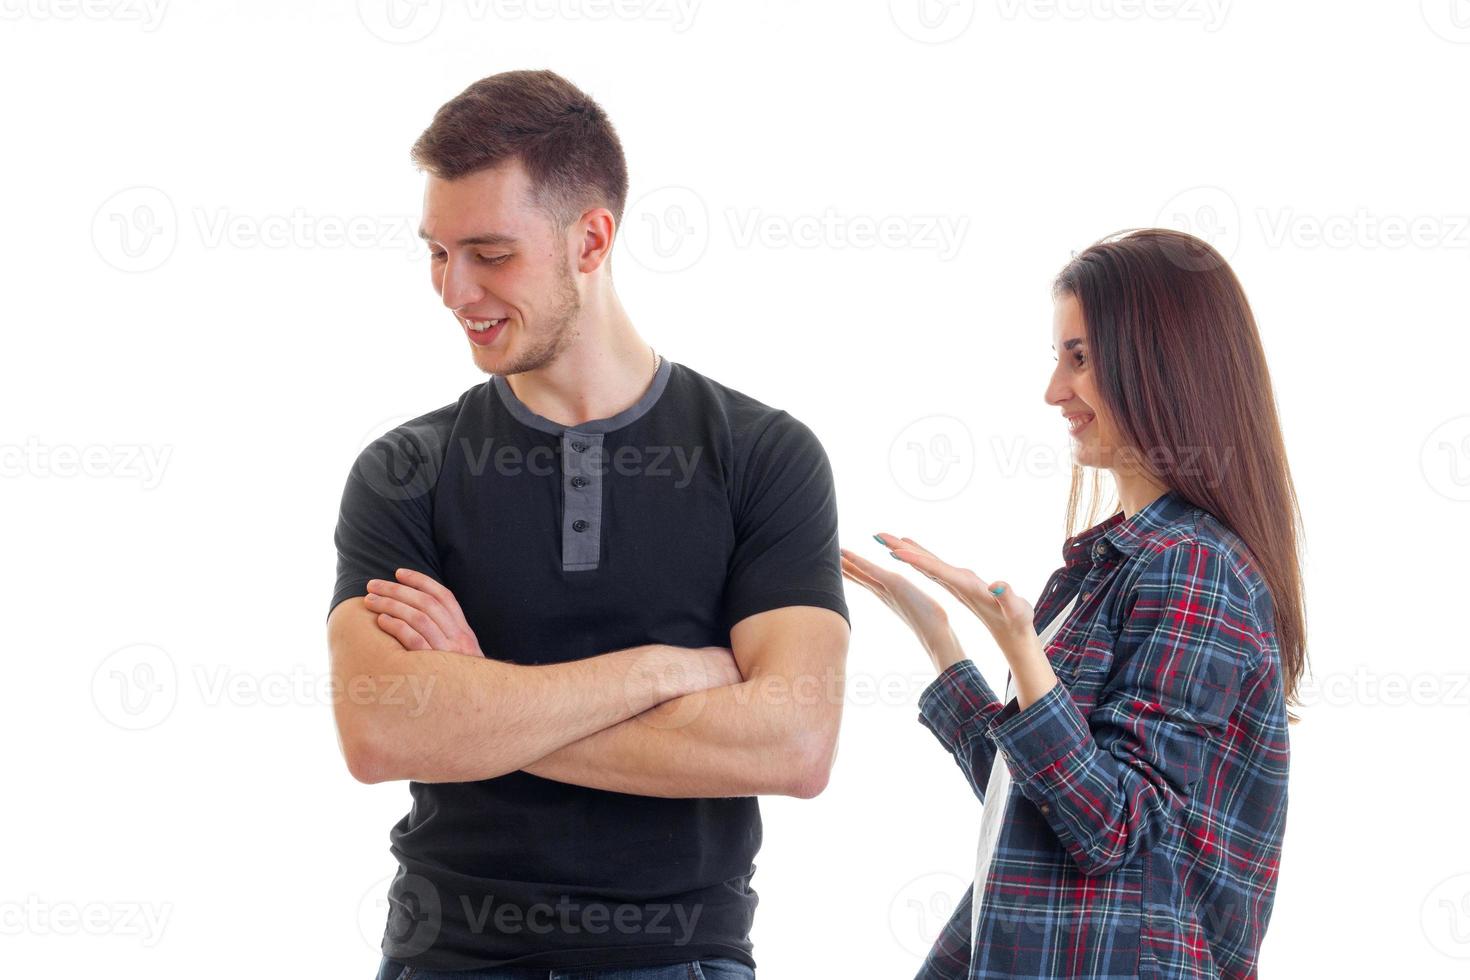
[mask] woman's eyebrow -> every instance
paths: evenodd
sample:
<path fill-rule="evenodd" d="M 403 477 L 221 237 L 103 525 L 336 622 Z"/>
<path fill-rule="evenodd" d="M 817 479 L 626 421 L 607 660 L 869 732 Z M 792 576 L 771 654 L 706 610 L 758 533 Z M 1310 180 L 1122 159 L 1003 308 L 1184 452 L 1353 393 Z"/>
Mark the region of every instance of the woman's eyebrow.
<path fill-rule="evenodd" d="M 1084 343 L 1083 338 L 1073 338 L 1063 342 L 1063 347 L 1068 350 L 1070 350 Z M 1052 345 L 1051 349 L 1055 351 L 1055 345 Z"/>

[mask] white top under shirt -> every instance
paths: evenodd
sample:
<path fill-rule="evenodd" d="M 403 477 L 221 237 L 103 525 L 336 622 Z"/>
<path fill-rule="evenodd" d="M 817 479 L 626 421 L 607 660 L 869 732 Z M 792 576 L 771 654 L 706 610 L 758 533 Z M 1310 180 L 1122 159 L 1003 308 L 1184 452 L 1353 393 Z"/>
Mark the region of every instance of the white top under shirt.
<path fill-rule="evenodd" d="M 1011 777 L 1001 752 L 996 751 L 987 786 L 978 843 L 975 877 L 972 889 L 971 946 L 973 950 L 986 887 L 998 837 L 999 830 L 1004 818 L 1011 784 Z M 1074 607 L 1077 598 L 1075 594 L 1064 608 L 1052 618 L 1040 635 L 1041 647 L 1045 648 Z M 1004 703 L 1008 703 L 1015 695 L 1013 678 L 1008 676 Z"/>

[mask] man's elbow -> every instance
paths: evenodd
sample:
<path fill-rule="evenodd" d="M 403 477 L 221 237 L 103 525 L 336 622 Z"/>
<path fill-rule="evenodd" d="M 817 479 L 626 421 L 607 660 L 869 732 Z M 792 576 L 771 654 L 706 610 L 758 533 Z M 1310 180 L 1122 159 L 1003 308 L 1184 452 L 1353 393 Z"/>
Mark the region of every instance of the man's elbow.
<path fill-rule="evenodd" d="M 829 783 L 836 752 L 836 730 L 801 734 L 795 739 L 790 754 L 791 760 L 788 770 L 790 778 L 784 794 L 802 799 L 811 799 L 821 794 Z"/>
<path fill-rule="evenodd" d="M 411 771 L 413 760 L 407 758 L 402 750 L 405 738 L 386 724 L 386 720 L 366 712 L 339 712 L 337 719 L 338 740 L 340 749 L 350 775 L 359 783 L 372 784 L 398 780 L 419 779 L 425 774 Z"/>
<path fill-rule="evenodd" d="M 828 785 L 830 774 L 830 767 L 817 767 L 807 767 L 797 773 L 797 777 L 789 788 L 786 795 L 801 799 L 813 799 L 822 793 Z"/>
<path fill-rule="evenodd" d="M 391 763 L 369 732 L 339 728 L 339 745 L 349 773 L 356 781 L 366 784 L 374 784 L 394 779 Z"/>
<path fill-rule="evenodd" d="M 360 783 L 386 783 L 396 779 L 414 779 L 403 770 L 404 761 L 391 749 L 390 742 L 373 722 L 373 717 L 344 717 L 338 714 L 337 723 L 337 744 L 343 754 L 348 773 Z"/>
<path fill-rule="evenodd" d="M 439 782 L 464 782 L 498 778 L 521 767 L 507 757 L 477 758 L 472 761 L 458 756 L 436 755 L 414 744 L 409 733 L 364 723 L 339 726 L 339 745 L 349 773 L 356 781 L 366 784 L 396 781 Z"/>

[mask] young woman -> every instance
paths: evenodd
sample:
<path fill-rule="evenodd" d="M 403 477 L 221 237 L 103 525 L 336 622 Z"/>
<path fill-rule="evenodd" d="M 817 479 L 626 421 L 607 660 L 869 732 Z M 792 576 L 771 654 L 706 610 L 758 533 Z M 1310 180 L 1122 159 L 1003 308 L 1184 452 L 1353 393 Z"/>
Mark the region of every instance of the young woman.
<path fill-rule="evenodd" d="M 917 975 L 921 978 L 1253 978 L 1273 902 L 1287 802 L 1289 711 L 1306 658 L 1298 544 L 1299 514 L 1258 332 L 1241 285 L 1219 254 L 1198 238 L 1163 230 L 1142 230 L 1101 241 L 1072 259 L 1054 283 L 1056 366 L 1044 396 L 1069 420 L 1075 460 L 1063 557 L 1034 608 L 1011 588 L 945 562 L 910 538 L 876 534 L 894 558 L 940 584 L 983 621 L 1007 660 L 1011 674 L 999 698 L 959 647 L 942 606 L 894 565 L 843 551 L 844 575 L 877 595 L 914 630 L 940 675 L 920 697 L 920 719 L 949 751 L 984 804 L 974 887 L 960 903 Z M 1074 535 L 1082 467 L 1093 468 L 1093 507 L 1100 469 L 1112 472 L 1120 508 L 1102 522 Z"/>

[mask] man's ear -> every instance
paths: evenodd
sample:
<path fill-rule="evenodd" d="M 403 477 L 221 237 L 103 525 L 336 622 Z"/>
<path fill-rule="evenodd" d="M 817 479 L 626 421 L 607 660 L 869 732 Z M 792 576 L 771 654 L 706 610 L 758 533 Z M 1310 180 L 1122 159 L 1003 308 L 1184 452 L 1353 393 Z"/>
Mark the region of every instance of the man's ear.
<path fill-rule="evenodd" d="M 574 224 L 580 244 L 577 259 L 577 269 L 586 275 L 595 272 L 603 265 L 610 262 L 616 227 L 616 223 L 609 209 L 598 207 L 584 212 Z"/>

